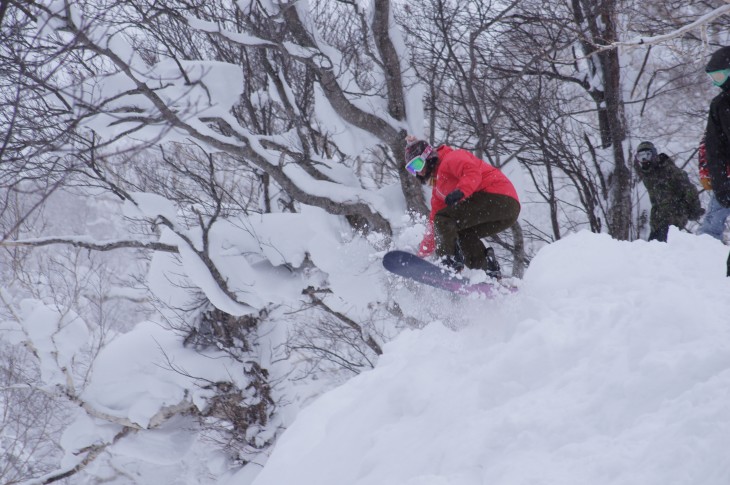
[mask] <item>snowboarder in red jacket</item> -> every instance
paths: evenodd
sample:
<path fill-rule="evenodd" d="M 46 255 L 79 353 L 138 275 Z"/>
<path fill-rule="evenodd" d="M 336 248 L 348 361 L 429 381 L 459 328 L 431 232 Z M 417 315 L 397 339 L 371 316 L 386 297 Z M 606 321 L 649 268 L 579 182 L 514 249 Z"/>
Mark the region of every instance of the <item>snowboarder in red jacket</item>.
<path fill-rule="evenodd" d="M 428 183 L 432 186 L 431 209 L 428 229 L 419 248 L 418 255 L 422 258 L 435 252 L 444 265 L 457 272 L 465 266 L 471 269 L 483 269 L 490 277 L 501 278 L 500 267 L 492 248 L 486 248 L 480 239 L 500 233 L 514 224 L 520 214 L 520 203 L 514 186 L 502 172 L 465 150 L 442 145 L 434 149 L 425 141 L 409 136 L 406 140 L 405 158 L 407 170 L 418 178 L 423 184 Z"/>

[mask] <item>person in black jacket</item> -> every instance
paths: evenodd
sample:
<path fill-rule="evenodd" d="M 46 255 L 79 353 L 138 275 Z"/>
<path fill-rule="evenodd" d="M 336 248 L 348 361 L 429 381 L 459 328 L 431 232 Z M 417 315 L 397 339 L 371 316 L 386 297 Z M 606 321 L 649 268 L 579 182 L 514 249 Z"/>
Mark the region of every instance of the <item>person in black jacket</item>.
<path fill-rule="evenodd" d="M 690 181 L 687 173 L 675 165 L 669 156 L 664 153 L 658 153 L 654 144 L 648 141 L 644 141 L 638 145 L 634 160 L 635 167 L 640 178 L 647 190 L 651 204 L 649 241 L 655 240 L 666 242 L 670 224 L 682 229 L 691 220 L 698 220 L 704 212 L 701 206 L 697 189 Z"/>
<path fill-rule="evenodd" d="M 730 179 L 727 174 L 730 166 L 730 45 L 714 51 L 704 71 L 710 76 L 714 85 L 720 87 L 721 91 L 711 102 L 708 117 L 705 140 L 707 165 L 713 190 L 718 203 L 724 207 L 730 207 Z M 727 276 L 730 276 L 730 256 L 727 263 Z"/>

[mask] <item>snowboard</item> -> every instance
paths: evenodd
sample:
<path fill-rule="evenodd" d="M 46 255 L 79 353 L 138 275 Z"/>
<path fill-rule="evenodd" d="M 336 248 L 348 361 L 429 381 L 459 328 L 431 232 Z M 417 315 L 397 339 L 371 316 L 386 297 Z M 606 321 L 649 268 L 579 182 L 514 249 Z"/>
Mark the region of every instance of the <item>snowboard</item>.
<path fill-rule="evenodd" d="M 382 262 L 385 269 L 395 274 L 430 286 L 461 295 L 469 295 L 473 294 L 482 295 L 488 298 L 492 298 L 502 294 L 517 292 L 517 287 L 506 286 L 496 282 L 471 283 L 467 278 L 456 275 L 439 266 L 406 251 L 395 250 L 385 254 Z"/>

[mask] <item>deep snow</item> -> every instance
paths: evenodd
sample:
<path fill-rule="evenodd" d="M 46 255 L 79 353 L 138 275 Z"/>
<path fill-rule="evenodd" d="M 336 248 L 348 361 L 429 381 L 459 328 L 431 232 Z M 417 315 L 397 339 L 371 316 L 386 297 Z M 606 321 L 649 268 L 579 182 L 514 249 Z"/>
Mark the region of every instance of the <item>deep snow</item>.
<path fill-rule="evenodd" d="M 584 231 L 542 248 L 530 266 L 518 294 L 491 301 L 445 298 L 436 290 L 394 286 L 393 291 L 410 292 L 415 307 L 437 304 L 440 318 L 423 328 L 405 331 L 388 344 L 375 369 L 360 375 L 308 405 L 283 435 L 264 469 L 255 480 L 254 485 L 455 485 L 588 484 L 655 485 L 680 484 L 727 485 L 730 481 L 730 316 L 730 279 L 724 277 L 727 247 L 708 236 L 695 236 L 672 229 L 668 242 L 623 242 Z M 225 483 L 239 483 L 240 474 Z"/>

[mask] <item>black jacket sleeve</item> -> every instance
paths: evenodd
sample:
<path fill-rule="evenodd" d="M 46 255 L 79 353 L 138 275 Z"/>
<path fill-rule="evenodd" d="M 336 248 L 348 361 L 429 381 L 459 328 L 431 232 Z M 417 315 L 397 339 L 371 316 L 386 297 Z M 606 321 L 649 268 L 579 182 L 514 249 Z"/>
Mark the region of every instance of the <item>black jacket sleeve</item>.
<path fill-rule="evenodd" d="M 715 196 L 719 203 L 725 207 L 730 207 L 730 178 L 728 178 L 728 166 L 730 166 L 730 91 L 724 91 L 711 102 L 708 118 L 706 136 L 706 146 L 707 166 Z"/>

